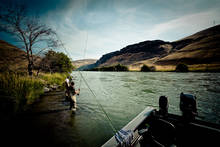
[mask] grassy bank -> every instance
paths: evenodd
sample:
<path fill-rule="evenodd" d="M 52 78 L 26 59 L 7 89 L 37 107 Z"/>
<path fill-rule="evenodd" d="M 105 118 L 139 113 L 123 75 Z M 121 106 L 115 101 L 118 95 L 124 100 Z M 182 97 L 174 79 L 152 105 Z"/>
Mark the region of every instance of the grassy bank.
<path fill-rule="evenodd" d="M 34 102 L 40 98 L 40 97 L 44 92 L 44 86 L 47 85 L 62 85 L 67 75 L 68 74 L 55 73 L 53 74 L 43 73 L 38 76 L 39 77 L 35 76 L 31 77 L 22 75 L 17 73 L 0 73 L 0 108 L 1 113 L 6 114 L 7 116 L 8 113 L 13 114 L 25 111 L 28 107 L 29 105 L 34 103 Z"/>
<path fill-rule="evenodd" d="M 68 75 L 67 73 L 52 73 L 54 74 L 47 73 L 43 73 L 39 75 L 38 79 L 43 81 L 45 85 L 62 85 L 64 81 Z"/>

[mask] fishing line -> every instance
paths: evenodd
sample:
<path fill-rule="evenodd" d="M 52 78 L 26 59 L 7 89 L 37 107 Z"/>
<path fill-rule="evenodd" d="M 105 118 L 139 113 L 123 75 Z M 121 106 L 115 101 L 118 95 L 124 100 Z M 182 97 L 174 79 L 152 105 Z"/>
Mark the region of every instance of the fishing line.
<path fill-rule="evenodd" d="M 96 102 L 101 110 L 103 112 L 107 119 L 109 124 L 114 132 L 114 135 L 117 131 L 112 122 L 112 121 L 105 110 L 104 109 L 98 100 L 96 95 L 90 87 L 88 83 L 84 77 L 83 76 L 81 72 L 80 71 L 79 69 L 80 78 L 81 76 L 80 81 L 80 86 L 78 87 L 81 87 L 82 80 L 83 80 L 90 91 L 94 97 Z M 86 38 L 84 50 L 83 57 L 84 60 L 85 58 L 86 52 L 88 41 L 88 32 L 86 32 Z"/>
<path fill-rule="evenodd" d="M 56 38 L 57 36 L 59 43 L 60 41 L 61 46 L 64 50 L 69 58 L 71 59 L 70 55 L 69 57 L 70 54 L 65 47 L 62 41 L 58 35 L 56 33 Z"/>
<path fill-rule="evenodd" d="M 80 86 L 78 87 L 81 87 L 82 80 L 83 80 L 90 91 L 94 97 L 96 102 L 98 105 L 100 109 L 104 114 L 106 117 L 110 126 L 114 132 L 113 136 L 116 132 L 117 134 L 117 131 L 113 124 L 111 119 L 110 118 L 107 113 L 99 102 L 96 95 L 90 87 L 88 83 L 84 77 L 83 76 L 81 72 L 80 71 L 79 69 L 80 78 L 81 76 L 80 81 Z M 88 41 L 88 31 L 86 34 L 86 38 L 84 51 L 83 56 L 85 59 L 86 52 Z M 64 46 L 61 40 L 59 39 L 59 40 L 61 44 L 61 45 L 67 54 L 69 54 L 69 53 Z M 56 37 L 60 38 L 58 36 Z"/>
<path fill-rule="evenodd" d="M 57 39 L 58 37 L 58 41 L 59 41 L 61 46 L 66 53 L 66 54 L 72 61 L 72 57 L 71 59 L 70 54 L 65 47 L 62 41 L 58 35 L 56 34 Z M 70 74 L 71 76 L 71 73 Z"/>
<path fill-rule="evenodd" d="M 88 32 L 86 32 L 86 38 L 84 50 L 83 57 L 84 60 L 85 58 L 86 52 L 88 41 Z M 80 80 L 79 89 L 81 86 L 82 78 L 81 76 Z M 80 74 L 80 69 L 79 72 Z"/>
<path fill-rule="evenodd" d="M 89 85 L 83 76 L 81 72 L 79 72 L 81 77 L 87 86 L 94 97 L 96 101 L 96 102 L 101 110 L 101 112 L 102 110 L 105 115 L 109 123 L 109 124 L 114 132 L 114 134 L 118 132 L 117 131 L 112 122 L 112 121 L 105 110 L 104 109 L 97 99 L 97 96 L 96 95 L 90 87 Z"/>

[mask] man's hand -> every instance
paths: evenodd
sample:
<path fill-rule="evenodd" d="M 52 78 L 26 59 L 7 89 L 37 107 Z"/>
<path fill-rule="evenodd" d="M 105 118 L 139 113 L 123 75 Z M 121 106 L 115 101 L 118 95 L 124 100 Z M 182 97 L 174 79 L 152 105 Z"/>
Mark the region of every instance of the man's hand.
<path fill-rule="evenodd" d="M 80 92 L 80 88 L 79 88 L 76 93 L 77 93 L 78 96 Z"/>

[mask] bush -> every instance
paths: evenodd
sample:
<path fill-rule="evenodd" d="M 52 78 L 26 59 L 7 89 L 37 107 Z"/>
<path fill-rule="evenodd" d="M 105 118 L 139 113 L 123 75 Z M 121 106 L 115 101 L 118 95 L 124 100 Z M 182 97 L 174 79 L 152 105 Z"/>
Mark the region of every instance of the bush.
<path fill-rule="evenodd" d="M 142 73 L 143 72 L 148 72 L 152 70 L 148 67 L 148 66 L 144 64 L 141 68 Z"/>
<path fill-rule="evenodd" d="M 155 66 L 151 66 L 150 69 L 152 71 L 156 71 L 156 70 Z"/>
<path fill-rule="evenodd" d="M 120 64 L 116 64 L 118 65 L 110 66 L 106 66 L 98 68 L 94 68 L 91 70 L 96 71 L 128 71 L 128 67 Z"/>
<path fill-rule="evenodd" d="M 43 57 L 42 62 L 40 66 L 40 67 L 43 71 L 55 73 L 56 72 L 61 72 L 59 73 L 67 72 L 71 72 L 74 68 L 69 57 L 63 53 L 61 53 L 50 50 L 46 53 L 44 59 Z"/>
<path fill-rule="evenodd" d="M 99 68 L 95 67 L 97 68 L 88 69 L 85 71 L 99 71 Z"/>
<path fill-rule="evenodd" d="M 115 71 L 128 71 L 128 67 L 120 64 L 119 64 L 115 66 Z"/>
<path fill-rule="evenodd" d="M 175 71 L 180 72 L 188 72 L 188 66 L 185 64 L 181 64 L 183 63 L 179 64 L 176 66 L 176 67 Z"/>

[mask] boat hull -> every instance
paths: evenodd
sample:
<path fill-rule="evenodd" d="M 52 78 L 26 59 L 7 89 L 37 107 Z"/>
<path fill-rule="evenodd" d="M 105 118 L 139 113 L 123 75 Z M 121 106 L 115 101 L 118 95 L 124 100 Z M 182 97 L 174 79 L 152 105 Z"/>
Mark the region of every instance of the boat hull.
<path fill-rule="evenodd" d="M 173 145 L 182 147 L 197 146 L 215 146 L 219 144 L 218 138 L 220 137 L 220 125 L 207 122 L 195 119 L 196 120 L 187 121 L 181 116 L 176 115 L 168 113 L 165 117 L 158 114 L 157 110 L 151 107 L 148 107 L 144 110 L 124 127 L 121 129 L 125 130 L 132 130 L 134 138 L 131 143 L 131 146 L 168 146 Z M 107 147 L 120 146 L 116 140 L 114 136 L 106 142 L 102 147 Z M 140 130 L 143 130 L 146 129 L 152 130 L 147 132 L 147 135 L 140 134 Z M 160 144 L 155 145 L 155 142 Z"/>

